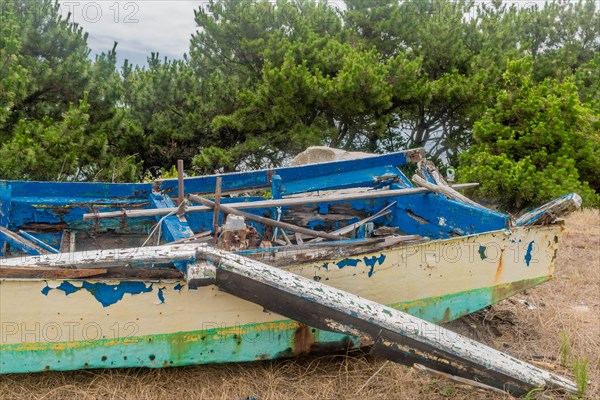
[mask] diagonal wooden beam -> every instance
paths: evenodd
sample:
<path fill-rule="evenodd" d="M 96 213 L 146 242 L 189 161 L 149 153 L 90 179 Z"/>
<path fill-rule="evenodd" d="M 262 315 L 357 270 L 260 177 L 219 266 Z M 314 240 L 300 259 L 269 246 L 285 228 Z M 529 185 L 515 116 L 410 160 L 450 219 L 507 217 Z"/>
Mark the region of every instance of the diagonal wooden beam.
<path fill-rule="evenodd" d="M 28 240 L 24 238 L 4 227 L 0 226 L 0 236 L 5 242 L 9 244 L 13 247 L 25 252 L 30 255 L 39 255 L 50 254 L 50 252 L 36 243 L 32 241 Z"/>

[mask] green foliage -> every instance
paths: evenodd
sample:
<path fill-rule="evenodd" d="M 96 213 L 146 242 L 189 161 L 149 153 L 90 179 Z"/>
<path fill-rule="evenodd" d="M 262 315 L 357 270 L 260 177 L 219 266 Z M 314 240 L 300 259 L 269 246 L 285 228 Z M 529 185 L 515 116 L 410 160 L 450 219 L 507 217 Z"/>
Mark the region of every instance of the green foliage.
<path fill-rule="evenodd" d="M 516 209 L 540 204 L 571 191 L 579 192 L 589 206 L 598 205 L 600 188 L 600 137 L 594 123 L 599 116 L 580 102 L 576 86 L 569 80 L 561 82 L 549 78 L 540 83 L 532 81 L 532 64 L 525 60 L 511 62 L 503 77 L 503 89 L 498 92 L 495 106 L 488 109 L 481 119 L 474 124 L 475 145 L 461 157 L 460 179 L 464 181 L 476 181 L 482 184 L 476 194 L 498 201 L 501 206 L 508 209 Z"/>
<path fill-rule="evenodd" d="M 524 400 L 530 400 L 534 399 L 537 395 L 538 394 L 544 391 L 544 389 L 542 388 L 535 388 L 531 390 L 525 395 Z"/>
<path fill-rule="evenodd" d="M 109 156 L 106 138 L 98 135 L 86 137 L 85 133 L 89 123 L 89 105 L 85 97 L 77 107 L 70 106 L 58 122 L 49 117 L 40 120 L 21 120 L 15 130 L 14 136 L 0 147 L 0 175 L 7 179 L 53 180 L 57 181 L 68 180 L 103 180 L 118 181 L 134 179 L 138 169 L 131 157 L 120 160 Z"/>
<path fill-rule="evenodd" d="M 123 91 L 122 100 L 124 116 L 115 139 L 115 145 L 126 154 L 138 154 L 143 161 L 146 169 L 154 167 L 168 168 L 176 163 L 178 159 L 191 159 L 202 142 L 207 123 L 202 114 L 203 108 L 202 102 L 203 87 L 186 61 L 182 60 L 176 61 L 162 60 L 154 52 L 148 60 L 148 68 L 133 67 L 126 62 L 123 68 Z"/>
<path fill-rule="evenodd" d="M 582 359 L 576 358 L 573 363 L 573 373 L 575 377 L 575 381 L 577 386 L 577 394 L 579 399 L 584 399 L 587 390 L 588 382 L 588 367 L 589 361 L 587 357 Z"/>
<path fill-rule="evenodd" d="M 232 168 L 232 150 L 229 151 L 213 146 L 203 148 L 199 154 L 195 156 L 192 163 L 195 169 L 201 174 L 212 174 L 216 172 L 220 172 Z"/>
<path fill-rule="evenodd" d="M 597 204 L 600 77 L 600 15 L 595 0 L 572 2 L 553 1 L 544 6 L 519 7 L 513 3 L 440 0 L 347 0 L 339 10 L 319 0 L 210 0 L 194 13 L 198 30 L 191 38 L 189 55 L 172 61 L 152 53 L 145 68 L 126 63 L 118 71 L 116 47 L 91 59 L 85 32 L 60 16 L 58 5 L 52 0 L 3 2 L 0 24 L 0 178 L 132 181 L 144 174 L 153 178 L 182 159 L 198 173 L 278 166 L 309 145 L 325 145 L 379 153 L 424 145 L 434 161 L 457 166 L 460 154 L 476 143 L 461 160 L 463 178 L 484 183 L 478 194 L 498 200 L 505 209 L 534 205 L 568 191 L 579 191 L 588 205 Z M 528 57 L 528 63 L 510 61 Z"/>
<path fill-rule="evenodd" d="M 67 176 L 75 176 L 78 172 L 78 155 L 83 146 L 84 131 L 89 118 L 87 113 L 89 106 L 85 101 L 76 108 L 71 106 L 59 122 L 47 117 L 40 121 L 36 120 L 30 121 L 20 120 L 13 137 L 0 148 L 0 169 L 2 176 L 11 179 L 63 180 Z"/>
<path fill-rule="evenodd" d="M 78 27 L 60 16 L 58 4 L 48 0 L 34 2 L 3 2 L 0 20 L 0 177 L 12 179 L 91 180 L 134 180 L 139 173 L 139 166 L 133 154 L 119 154 L 111 143 L 120 92 L 120 75 L 115 71 L 116 55 L 115 49 L 97 57 L 94 63 L 88 58 L 87 35 Z"/>

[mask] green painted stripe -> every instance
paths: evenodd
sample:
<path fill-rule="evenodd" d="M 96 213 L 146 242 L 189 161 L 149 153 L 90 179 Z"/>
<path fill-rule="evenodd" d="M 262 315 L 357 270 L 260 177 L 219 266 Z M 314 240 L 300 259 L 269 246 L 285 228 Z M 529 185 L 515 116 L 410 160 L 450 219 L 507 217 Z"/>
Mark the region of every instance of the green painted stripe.
<path fill-rule="evenodd" d="M 13 344 L 0 346 L 0 373 L 18 373 L 51 370 L 69 370 L 95 368 L 147 367 L 153 368 L 213 363 L 240 362 L 288 357 L 310 352 L 339 350 L 360 346 L 360 339 L 308 327 L 295 321 L 283 320 L 274 322 L 187 332 L 85 341 L 51 343 L 47 342 Z M 551 277 L 543 277 L 514 283 L 390 305 L 435 323 L 449 321 L 478 310 L 526 289 L 547 281 Z"/>
<path fill-rule="evenodd" d="M 390 306 L 431 322 L 436 323 L 448 322 L 482 309 L 530 288 L 541 284 L 551 279 L 550 275 L 536 278 L 530 279 L 494 286 L 446 295 L 407 302 L 392 304 Z"/>

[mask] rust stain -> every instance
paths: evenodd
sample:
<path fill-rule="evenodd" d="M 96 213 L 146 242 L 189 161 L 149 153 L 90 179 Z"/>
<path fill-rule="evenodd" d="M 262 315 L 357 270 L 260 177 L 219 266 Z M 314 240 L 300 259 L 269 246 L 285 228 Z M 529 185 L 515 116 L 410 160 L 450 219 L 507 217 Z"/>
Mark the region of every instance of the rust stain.
<path fill-rule="evenodd" d="M 315 341 L 313 335 L 309 326 L 302 323 L 294 332 L 293 342 L 294 345 L 293 350 L 296 355 L 300 354 L 304 354 L 310 352 L 311 348 Z"/>
<path fill-rule="evenodd" d="M 450 309 L 448 306 L 445 310 L 442 322 L 445 323 L 449 322 L 450 320 Z"/>
<path fill-rule="evenodd" d="M 495 274 L 494 281 L 494 285 L 496 285 L 499 283 L 502 276 L 504 265 L 503 256 L 504 252 L 504 248 L 502 248 L 500 254 L 498 266 Z"/>

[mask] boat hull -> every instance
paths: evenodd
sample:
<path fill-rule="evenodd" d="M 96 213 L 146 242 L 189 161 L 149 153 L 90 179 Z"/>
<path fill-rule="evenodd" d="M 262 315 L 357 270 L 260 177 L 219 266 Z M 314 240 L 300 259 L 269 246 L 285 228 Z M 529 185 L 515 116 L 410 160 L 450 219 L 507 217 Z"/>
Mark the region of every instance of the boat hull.
<path fill-rule="evenodd" d="M 190 290 L 180 281 L 112 282 L 93 280 L 66 281 L 20 280 L 0 280 L 1 335 L 0 340 L 0 373 L 9 373 L 98 368 L 183 366 L 196 364 L 251 361 L 293 356 L 314 351 L 326 351 L 366 345 L 361 339 L 316 329 L 290 320 L 210 286 Z M 285 269 L 410 313 L 431 322 L 446 322 L 483 308 L 550 279 L 553 274 L 560 226 L 523 227 L 413 245 L 375 253 L 328 261 L 310 262 Z"/>

